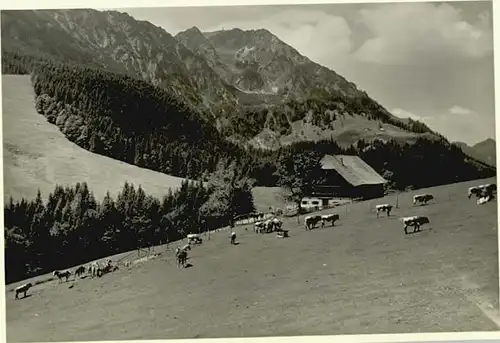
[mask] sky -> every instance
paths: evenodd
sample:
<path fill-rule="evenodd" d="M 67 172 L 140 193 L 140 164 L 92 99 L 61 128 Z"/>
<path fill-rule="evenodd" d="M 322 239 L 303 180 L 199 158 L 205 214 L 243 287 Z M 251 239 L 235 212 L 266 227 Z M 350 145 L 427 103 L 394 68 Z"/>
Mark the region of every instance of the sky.
<path fill-rule="evenodd" d="M 465 2 L 429 2 L 369 4 L 327 4 L 317 5 L 143 8 L 115 9 L 127 13 L 137 19 L 149 21 L 163 28 L 172 35 L 195 26 L 204 31 L 235 28 L 246 29 L 265 28 L 312 60 L 335 71 L 354 83 L 396 116 L 420 120 L 452 141 L 462 141 L 471 145 L 490 137 L 495 138 L 492 6 L 491 1 Z"/>

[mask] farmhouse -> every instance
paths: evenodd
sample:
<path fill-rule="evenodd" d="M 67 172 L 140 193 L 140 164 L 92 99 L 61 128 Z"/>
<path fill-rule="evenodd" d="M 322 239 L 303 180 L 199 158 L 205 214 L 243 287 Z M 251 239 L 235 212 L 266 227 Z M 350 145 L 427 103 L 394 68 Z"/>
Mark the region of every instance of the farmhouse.
<path fill-rule="evenodd" d="M 349 198 L 353 199 L 358 198 L 366 199 L 379 197 L 384 195 L 384 185 L 387 181 L 381 176 L 370 166 L 359 157 L 352 155 L 325 155 L 321 161 L 324 182 L 314 188 L 312 195 L 318 197 L 332 197 Z"/>

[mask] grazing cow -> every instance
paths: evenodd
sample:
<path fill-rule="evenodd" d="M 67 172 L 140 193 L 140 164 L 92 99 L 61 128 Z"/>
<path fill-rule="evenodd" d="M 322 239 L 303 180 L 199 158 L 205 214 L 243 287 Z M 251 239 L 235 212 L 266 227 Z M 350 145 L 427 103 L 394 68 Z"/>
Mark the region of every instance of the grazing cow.
<path fill-rule="evenodd" d="M 269 219 L 264 222 L 264 228 L 266 233 L 269 233 L 274 231 L 274 224 L 273 220 Z"/>
<path fill-rule="evenodd" d="M 188 251 L 189 250 L 191 250 L 191 248 L 190 244 L 187 244 L 183 246 L 177 249 Z"/>
<path fill-rule="evenodd" d="M 200 244 L 202 243 L 202 239 L 199 234 L 189 234 L 187 235 L 188 243 L 191 244 Z"/>
<path fill-rule="evenodd" d="M 275 218 L 272 219 L 272 224 L 274 228 L 275 231 L 279 230 L 280 229 L 281 229 L 283 223 L 280 219 L 275 217 Z"/>
<path fill-rule="evenodd" d="M 85 266 L 82 266 L 78 267 L 75 271 L 75 279 L 77 276 L 80 277 L 84 274 L 86 270 Z"/>
<path fill-rule="evenodd" d="M 101 267 L 98 262 L 92 262 L 90 265 L 89 269 L 89 273 L 90 273 L 92 278 L 96 277 L 101 277 L 103 273 L 103 271 Z"/>
<path fill-rule="evenodd" d="M 260 222 L 256 222 L 254 225 L 254 231 L 257 233 L 261 233 L 263 229 L 264 231 L 265 226 L 265 222 L 261 222 L 263 221 Z"/>
<path fill-rule="evenodd" d="M 484 185 L 482 189 L 483 191 L 483 196 L 488 196 L 493 197 L 495 192 L 497 191 L 497 187 L 496 184 L 486 184 L 488 185 Z"/>
<path fill-rule="evenodd" d="M 415 205 L 418 203 L 425 204 L 429 201 L 434 199 L 434 196 L 430 194 L 426 193 L 424 194 L 415 195 L 413 198 L 413 204 Z"/>
<path fill-rule="evenodd" d="M 388 204 L 379 204 L 381 205 L 376 205 L 376 208 L 377 218 L 379 218 L 380 212 L 386 212 L 388 217 L 390 216 L 390 212 L 392 211 L 393 207 L 392 205 Z"/>
<path fill-rule="evenodd" d="M 470 187 L 468 190 L 468 198 L 470 199 L 472 195 L 475 195 L 478 199 L 481 195 L 482 191 L 481 187 L 477 186 L 473 186 L 475 187 Z"/>
<path fill-rule="evenodd" d="M 187 251 L 191 250 L 191 248 L 189 244 L 188 244 L 181 247 L 177 247 L 175 253 L 176 257 L 181 256 L 181 257 L 185 255 L 183 254 L 184 252 L 187 260 Z M 181 260 L 177 259 L 179 260 L 177 261 L 182 261 L 182 258 Z"/>
<path fill-rule="evenodd" d="M 322 216 L 318 215 L 313 215 L 315 216 L 306 216 L 305 219 L 305 226 L 306 230 L 312 230 L 318 223 L 318 222 L 322 220 Z"/>
<path fill-rule="evenodd" d="M 497 188 L 496 184 L 492 183 L 494 184 L 487 184 L 471 187 L 468 190 L 468 194 L 469 200 L 473 194 L 478 198 L 489 196 L 493 196 L 497 189 Z"/>
<path fill-rule="evenodd" d="M 430 223 L 428 217 L 422 216 L 411 216 L 413 217 L 409 217 L 401 218 L 405 226 L 404 227 L 405 234 L 408 234 L 407 230 L 408 226 L 410 226 L 414 227 L 413 233 L 418 232 L 420 232 L 420 226 L 424 224 Z"/>
<path fill-rule="evenodd" d="M 329 214 L 327 215 L 322 215 L 321 217 L 321 221 L 322 227 L 324 227 L 326 222 L 331 222 L 332 225 L 330 226 L 334 226 L 335 225 L 335 221 L 339 220 L 339 214 Z"/>
<path fill-rule="evenodd" d="M 179 248 L 177 248 L 176 254 L 177 264 L 178 269 L 182 264 L 182 267 L 185 267 L 187 260 L 187 254 L 188 254 L 186 250 L 183 250 Z"/>
<path fill-rule="evenodd" d="M 30 283 L 26 283 L 24 284 L 19 286 L 15 288 L 15 299 L 19 299 L 19 294 L 22 293 L 23 293 L 23 298 L 27 297 L 26 296 L 27 291 L 34 286 Z"/>
<path fill-rule="evenodd" d="M 233 245 L 235 244 L 236 237 L 236 233 L 234 232 L 232 232 L 230 236 L 230 244 Z"/>
<path fill-rule="evenodd" d="M 492 200 L 492 197 L 490 196 L 482 196 L 484 197 L 480 197 L 477 201 L 477 205 L 481 205 L 487 203 Z"/>
<path fill-rule="evenodd" d="M 270 219 L 269 219 L 265 221 L 258 222 L 255 224 L 254 229 L 257 233 L 261 233 L 264 232 L 268 233 L 273 231 L 274 222 Z"/>
<path fill-rule="evenodd" d="M 67 283 L 69 278 L 72 274 L 70 270 L 60 271 L 57 270 L 53 272 L 53 276 L 57 276 L 59 279 L 60 284 L 62 282 L 62 278 L 65 278 Z"/>
<path fill-rule="evenodd" d="M 109 259 L 108 258 L 104 267 L 100 268 L 102 272 L 102 274 L 104 274 L 108 273 L 113 272 L 119 269 L 119 268 L 117 265 L 113 266 L 112 261 Z"/>

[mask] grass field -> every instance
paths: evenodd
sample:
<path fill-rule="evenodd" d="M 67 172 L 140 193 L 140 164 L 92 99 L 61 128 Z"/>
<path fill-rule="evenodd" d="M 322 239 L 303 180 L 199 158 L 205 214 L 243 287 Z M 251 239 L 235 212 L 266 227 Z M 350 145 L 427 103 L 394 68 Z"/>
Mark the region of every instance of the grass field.
<path fill-rule="evenodd" d="M 342 217 L 335 227 L 326 227 L 307 232 L 295 218 L 284 219 L 284 227 L 290 230 L 290 239 L 277 239 L 274 234 L 258 235 L 244 227 L 236 227 L 238 246 L 230 246 L 227 232 L 216 233 L 190 252 L 191 268 L 176 269 L 172 254 L 163 247 L 156 248 L 155 252 L 164 252 L 160 257 L 105 276 L 99 279 L 86 279 L 61 285 L 54 281 L 35 286 L 30 297 L 16 301 L 12 292 L 6 294 L 7 341 L 50 341 L 232 337 L 249 336 L 474 331 L 498 330 L 493 313 L 498 312 L 498 264 L 497 203 L 493 202 L 480 206 L 466 196 L 468 186 L 496 180 L 491 179 L 439 187 L 428 190 L 435 195 L 437 201 L 426 206 L 413 207 L 411 200 L 413 195 L 427 189 L 398 195 L 399 206 L 391 217 L 377 218 L 373 210 L 375 203 L 396 202 L 396 195 L 373 201 L 357 203 L 335 209 Z M 404 235 L 400 216 L 425 214 L 432 220 L 419 234 Z M 322 213 L 336 212 L 328 209 Z"/>
<path fill-rule="evenodd" d="M 56 184 L 73 185 L 77 182 L 86 181 L 96 197 L 101 200 L 108 189 L 113 196 L 121 190 L 125 181 L 132 183 L 137 187 L 140 183 L 146 192 L 161 199 L 167 192 L 169 187 L 174 188 L 179 187 L 183 179 L 141 168 L 103 156 L 89 152 L 66 139 L 56 126 L 48 123 L 44 117 L 36 112 L 34 106 L 34 95 L 29 76 L 2 75 L 3 148 L 4 184 L 4 200 L 12 196 L 16 199 L 23 197 L 32 199 L 36 196 L 37 188 L 40 188 L 44 199 L 53 191 Z"/>

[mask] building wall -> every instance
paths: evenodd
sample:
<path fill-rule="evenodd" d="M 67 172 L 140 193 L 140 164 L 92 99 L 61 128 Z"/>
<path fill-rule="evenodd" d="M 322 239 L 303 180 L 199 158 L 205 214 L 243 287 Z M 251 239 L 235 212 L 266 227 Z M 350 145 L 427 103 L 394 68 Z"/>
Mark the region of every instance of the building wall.
<path fill-rule="evenodd" d="M 369 199 L 376 198 L 384 196 L 384 192 L 385 192 L 383 184 L 377 184 L 373 185 L 363 185 L 353 188 L 354 197 L 359 197 L 365 199 Z"/>
<path fill-rule="evenodd" d="M 362 185 L 355 187 L 349 183 L 334 170 L 323 170 L 325 180 L 322 184 L 314 188 L 314 195 L 319 196 L 332 196 L 337 197 L 360 198 L 366 198 L 366 199 L 379 197 L 384 195 L 384 184 L 368 185 Z"/>

